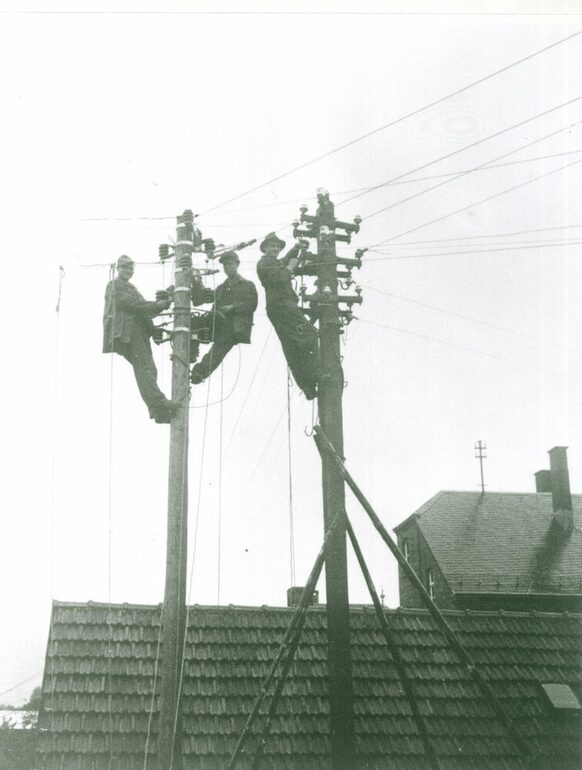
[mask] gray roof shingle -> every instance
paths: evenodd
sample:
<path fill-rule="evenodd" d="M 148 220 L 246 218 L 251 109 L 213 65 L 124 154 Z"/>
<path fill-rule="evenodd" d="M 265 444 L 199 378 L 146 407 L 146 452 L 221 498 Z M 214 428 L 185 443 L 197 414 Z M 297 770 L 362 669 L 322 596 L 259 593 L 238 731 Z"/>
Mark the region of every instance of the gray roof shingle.
<path fill-rule="evenodd" d="M 486 493 L 451 491 L 441 491 L 395 529 L 400 532 L 404 525 L 412 519 L 416 520 L 442 572 L 456 588 L 534 591 L 582 594 L 582 495 L 572 495 L 575 528 L 566 535 L 560 527 L 552 523 L 552 496 L 548 493 Z"/>
<path fill-rule="evenodd" d="M 148 724 L 151 730 L 149 751 L 156 752 L 157 692 L 152 699 L 159 634 L 160 607 L 144 606 L 54 603 L 43 688 L 37 768 L 44 770 L 143 770 Z M 582 615 L 550 613 L 446 612 L 447 619 L 536 753 L 560 770 L 579 768 L 582 762 L 582 734 L 579 715 L 553 712 L 540 684 L 552 682 L 582 687 Z M 183 684 L 184 770 L 224 768 L 292 614 L 287 608 L 197 607 L 190 608 Z M 386 610 L 386 617 L 400 649 L 422 714 L 445 770 L 525 770 L 529 767 L 451 650 L 425 610 Z M 427 766 L 418 732 L 374 612 L 366 607 L 351 610 L 357 751 L 365 769 L 424 770 Z M 295 663 L 285 687 L 262 768 L 329 770 L 326 616 L 323 607 L 310 608 Z M 248 769 L 255 738 L 250 741 L 240 768 Z"/>

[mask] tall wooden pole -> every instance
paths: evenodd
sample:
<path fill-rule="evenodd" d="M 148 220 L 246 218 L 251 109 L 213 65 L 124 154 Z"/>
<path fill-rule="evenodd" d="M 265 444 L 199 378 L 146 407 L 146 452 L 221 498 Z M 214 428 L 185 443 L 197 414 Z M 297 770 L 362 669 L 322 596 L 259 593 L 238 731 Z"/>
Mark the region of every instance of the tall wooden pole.
<path fill-rule="evenodd" d="M 186 611 L 188 464 L 190 311 L 191 269 L 189 265 L 193 249 L 194 236 L 193 213 L 189 209 L 177 218 L 177 237 L 175 247 L 176 270 L 175 274 L 174 319 L 172 338 L 172 400 L 182 405 L 170 425 L 170 441 L 165 595 L 162 616 L 161 651 L 162 655 L 158 747 L 158 770 L 179 770 L 181 763 L 181 684 Z"/>
<path fill-rule="evenodd" d="M 345 518 L 343 516 L 331 539 L 325 562 L 328 641 L 328 662 L 331 718 L 331 746 L 333 770 L 355 770 L 355 762 L 352 670 L 351 665 L 350 630 Z M 318 385 L 318 401 L 321 426 L 339 453 L 343 455 L 343 430 L 342 399 L 344 382 L 340 353 L 340 337 L 341 323 L 339 310 L 334 207 L 327 194 L 320 194 L 315 222 L 318 229 L 318 304 L 320 347 L 320 373 Z M 322 456 L 323 501 L 325 529 L 329 529 L 338 512 L 345 512 L 345 493 L 343 477 L 329 456 Z"/>

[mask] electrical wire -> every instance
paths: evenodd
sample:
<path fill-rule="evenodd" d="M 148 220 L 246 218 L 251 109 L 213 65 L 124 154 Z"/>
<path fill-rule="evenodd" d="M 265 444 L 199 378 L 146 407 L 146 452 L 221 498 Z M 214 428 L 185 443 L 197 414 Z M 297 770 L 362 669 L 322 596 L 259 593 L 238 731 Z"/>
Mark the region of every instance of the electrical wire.
<path fill-rule="evenodd" d="M 485 82 L 498 75 L 503 73 L 576 37 L 582 33 L 578 31 L 549 45 L 515 61 L 467 85 L 393 120 L 355 138 L 335 148 L 317 156 L 291 169 L 209 208 L 203 211 L 202 214 L 209 213 L 282 179 L 314 163 L 341 151 L 359 142 L 421 113 L 428 109 L 444 102 L 449 99 L 459 95 L 476 86 Z"/>
<path fill-rule="evenodd" d="M 246 438 L 249 431 L 253 425 L 253 419 L 256 411 L 262 402 L 259 398 L 257 398 L 249 414 L 246 416 L 248 420 L 246 425 L 239 440 L 240 446 L 245 446 Z M 264 374 L 260 384 L 257 390 L 257 395 L 262 393 L 269 376 L 273 362 L 275 359 L 277 352 L 277 347 L 274 347 L 266 364 Z M 234 430 L 230 437 L 234 438 Z"/>
<path fill-rule="evenodd" d="M 251 390 L 257 374 L 272 333 L 272 327 L 270 327 L 268 332 L 262 349 L 244 398 L 242 405 L 238 411 L 237 419 L 236 419 L 235 424 L 231 432 L 225 451 L 225 456 L 227 455 L 230 446 L 241 418 L 244 413 L 249 394 Z"/>
<path fill-rule="evenodd" d="M 293 495 L 292 456 L 292 446 L 291 437 L 292 433 L 291 416 L 291 373 L 289 367 L 287 367 L 287 379 L 286 383 L 287 397 L 287 433 L 288 455 L 288 471 L 289 507 L 289 528 L 290 532 L 289 536 L 290 562 L 290 585 L 295 587 L 295 547 L 294 524 Z"/>
<path fill-rule="evenodd" d="M 501 233 L 466 236 L 461 236 L 449 238 L 418 241 L 406 241 L 395 244 L 391 244 L 390 249 L 396 246 L 403 247 L 411 245 L 432 244 L 463 240 L 471 240 L 483 238 L 494 238 L 530 234 L 540 232 L 546 232 L 556 230 L 573 229 L 582 227 L 582 223 L 577 225 L 563 225 L 548 227 Z"/>
<path fill-rule="evenodd" d="M 380 186 L 385 187 L 398 186 L 406 184 L 411 184 L 423 181 L 428 181 L 472 173 L 476 171 L 486 171 L 516 165 L 535 162 L 582 153 L 582 149 L 577 149 L 563 152 L 529 158 L 520 159 L 503 163 L 496 163 L 490 162 L 485 165 L 470 169 L 465 169 L 433 175 L 418 177 L 414 177 L 410 179 L 402 179 L 398 181 L 385 183 Z M 378 189 L 377 185 L 366 189 L 370 191 Z M 563 131 L 567 129 L 560 129 L 556 134 Z M 524 148 L 528 146 L 524 144 Z"/>
<path fill-rule="evenodd" d="M 455 215 L 473 208 L 484 203 L 489 202 L 501 196 L 522 188 L 533 183 L 581 163 L 582 160 L 577 160 L 570 163 L 518 184 L 500 191 L 492 195 L 429 221 L 416 226 L 376 243 L 371 245 L 368 249 L 373 249 L 385 243 L 387 243 L 441 221 Z"/>
<path fill-rule="evenodd" d="M 221 364 L 221 376 L 220 387 L 221 397 L 219 419 L 219 440 L 218 495 L 218 500 L 217 525 L 218 529 L 217 536 L 217 606 L 220 606 L 221 572 L 221 539 L 222 517 L 222 471 L 223 449 L 223 407 L 224 377 L 223 378 L 224 368 Z"/>
<path fill-rule="evenodd" d="M 566 375 L 562 375 L 558 372 L 508 358 L 495 354 L 488 353 L 484 351 L 437 338 L 398 327 L 380 323 L 366 319 L 360 318 L 357 320 L 362 323 L 397 332 L 465 351 L 470 352 L 517 366 L 523 367 L 554 376 L 582 383 L 582 379 Z"/>
<path fill-rule="evenodd" d="M 364 194 L 375 190 L 381 187 L 397 186 L 447 177 L 456 175 L 465 172 L 460 170 L 445 173 L 381 183 L 380 185 L 373 185 L 345 190 L 335 191 L 335 195 L 346 195 L 354 193 Z M 258 204 L 254 206 L 236 209 L 230 209 L 221 214 L 226 217 L 232 214 L 304 202 L 312 197 L 311 192 L 301 197 L 289 200 Z M 525 163 L 537 162 L 563 156 L 581 153 L 582 149 L 568 151 L 530 158 L 526 158 L 488 166 L 483 168 L 470 170 L 487 170 Z M 204 227 L 230 228 L 235 227 L 279 227 L 283 222 L 235 223 L 204 222 Z M 157 218 L 151 217 L 100 217 L 98 218 L 86 218 L 75 220 L 76 223 L 87 222 L 122 221 L 139 221 Z M 169 219 L 169 217 L 159 217 L 159 219 Z M 561 132 L 568 129 L 560 129 Z M 157 228 L 148 228 L 152 230 Z"/>
<path fill-rule="evenodd" d="M 421 259 L 445 256 L 461 255 L 468 256 L 475 254 L 492 253 L 496 252 L 515 251 L 545 248 L 554 248 L 560 246 L 574 246 L 582 244 L 582 241 L 561 241 L 563 242 L 511 246 L 507 247 L 494 247 L 472 250 L 465 249 L 454 251 L 430 253 L 403 255 L 403 254 L 392 256 L 370 257 L 366 259 L 366 262 L 383 261 L 393 261 L 407 259 Z M 372 248 L 368 250 L 373 253 L 381 253 Z"/>
<path fill-rule="evenodd" d="M 278 417 L 272 431 L 260 456 L 251 473 L 248 478 L 248 482 L 246 488 L 238 500 L 243 500 L 250 489 L 255 475 L 257 471 L 262 464 L 264 458 L 275 435 L 280 425 L 284 415 L 287 409 L 287 405 L 285 404 Z"/>
<path fill-rule="evenodd" d="M 217 405 L 221 405 L 228 400 L 232 396 L 236 389 L 240 375 L 241 367 L 241 356 L 240 345 L 237 345 L 238 359 L 237 371 L 234 382 L 228 394 L 218 400 L 206 404 L 196 405 L 192 405 L 189 407 L 190 411 L 201 408 L 210 408 Z"/>
<path fill-rule="evenodd" d="M 0 697 L 4 697 L 7 694 L 19 688 L 23 685 L 35 679 L 43 673 L 43 670 L 42 670 L 35 673 L 16 683 L 10 687 L 0 692 Z"/>
<path fill-rule="evenodd" d="M 535 115 L 487 136 L 479 140 L 424 164 L 376 186 L 371 188 L 368 192 L 380 189 L 388 183 L 392 183 L 423 169 L 450 158 L 458 154 L 524 125 L 580 100 L 582 95 L 569 101 L 556 106 Z M 367 220 L 376 215 L 419 196 L 425 193 L 463 177 L 476 171 L 481 170 L 489 165 L 540 142 L 579 125 L 582 121 L 578 121 L 565 127 L 559 129 L 490 160 L 480 164 L 473 168 L 457 173 L 453 178 L 446 179 L 437 184 L 378 210 L 363 217 Z M 339 203 L 338 207 L 368 193 L 359 193 Z"/>
<path fill-rule="evenodd" d="M 108 530 L 107 553 L 107 623 L 109 634 L 107 654 L 108 668 L 108 674 L 107 687 L 108 691 L 109 763 L 109 770 L 113 769 L 113 724 L 112 701 L 112 649 L 113 627 L 111 615 L 112 560 L 112 484 L 113 462 L 113 409 L 114 387 L 114 355 L 111 351 L 110 356 L 109 418 L 109 433 L 108 438 L 109 442 L 108 463 Z M 111 284 L 115 276 L 115 266 L 110 264 L 109 283 Z M 115 293 L 112 289 L 112 315 L 115 316 L 116 310 Z M 112 319 L 111 328 L 110 348 L 113 352 L 114 326 Z"/>
<path fill-rule="evenodd" d="M 513 330 L 472 317 L 439 307 L 408 297 L 400 295 L 371 286 L 362 285 L 362 288 L 387 296 L 447 315 L 481 325 L 488 328 L 514 336 L 523 338 L 533 342 L 549 345 L 555 348 L 556 346 L 561 347 L 566 351 L 582 354 L 582 350 L 579 349 L 567 348 L 558 344 L 555 340 L 544 339 L 536 337 Z"/>
<path fill-rule="evenodd" d="M 469 249 L 476 249 L 494 247 L 515 247 L 532 245 L 535 246 L 546 246 L 551 247 L 557 245 L 573 243 L 573 241 L 562 239 L 537 238 L 538 239 L 509 240 L 507 241 L 500 240 L 491 242 L 471 242 L 464 244 L 455 242 L 453 238 L 448 244 L 448 248 L 460 248 L 464 246 Z M 388 255 L 398 253 L 411 248 L 407 241 L 400 243 L 394 243 L 378 249 L 374 249 L 372 253 Z M 434 242 L 428 242 L 424 245 L 417 245 L 413 250 L 422 249 L 424 254 L 429 254 L 439 247 L 439 241 Z M 582 237 L 582 234 L 572 234 L 571 237 Z M 447 248 L 442 241 L 440 248 Z"/>

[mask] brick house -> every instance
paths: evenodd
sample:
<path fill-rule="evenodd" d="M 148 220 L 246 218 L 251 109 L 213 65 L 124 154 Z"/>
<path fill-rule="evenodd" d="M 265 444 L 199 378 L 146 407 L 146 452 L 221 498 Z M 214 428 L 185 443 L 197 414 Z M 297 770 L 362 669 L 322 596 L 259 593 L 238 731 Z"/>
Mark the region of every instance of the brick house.
<path fill-rule="evenodd" d="M 442 608 L 572 611 L 582 611 L 582 495 L 571 495 L 565 447 L 556 447 L 550 451 L 550 469 L 535 473 L 536 491 L 531 493 L 514 493 L 441 491 L 395 528 L 399 546 L 437 604 Z M 400 571 L 400 604 L 404 607 L 422 607 L 418 593 Z"/>

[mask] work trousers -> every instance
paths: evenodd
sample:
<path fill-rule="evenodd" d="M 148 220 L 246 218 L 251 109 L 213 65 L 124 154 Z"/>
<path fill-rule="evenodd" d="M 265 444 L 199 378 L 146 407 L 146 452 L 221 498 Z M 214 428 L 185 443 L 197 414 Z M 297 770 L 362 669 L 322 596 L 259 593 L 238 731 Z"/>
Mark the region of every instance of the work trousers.
<path fill-rule="evenodd" d="M 192 372 L 193 377 L 199 382 L 201 382 L 209 377 L 212 372 L 216 370 L 230 351 L 237 343 L 233 332 L 226 332 L 215 335 L 214 343 L 207 354 L 193 367 Z"/>
<path fill-rule="evenodd" d="M 164 406 L 167 400 L 157 383 L 157 371 L 153 357 L 149 338 L 139 332 L 133 332 L 131 341 L 123 355 L 133 367 L 136 382 L 141 396 L 148 408 L 150 417 L 155 417 Z"/>
<path fill-rule="evenodd" d="M 317 381 L 318 359 L 317 330 L 305 317 L 299 308 L 295 306 L 281 306 L 274 308 L 267 308 L 267 314 L 279 338 L 287 363 L 298 386 L 308 397 L 313 397 Z"/>

